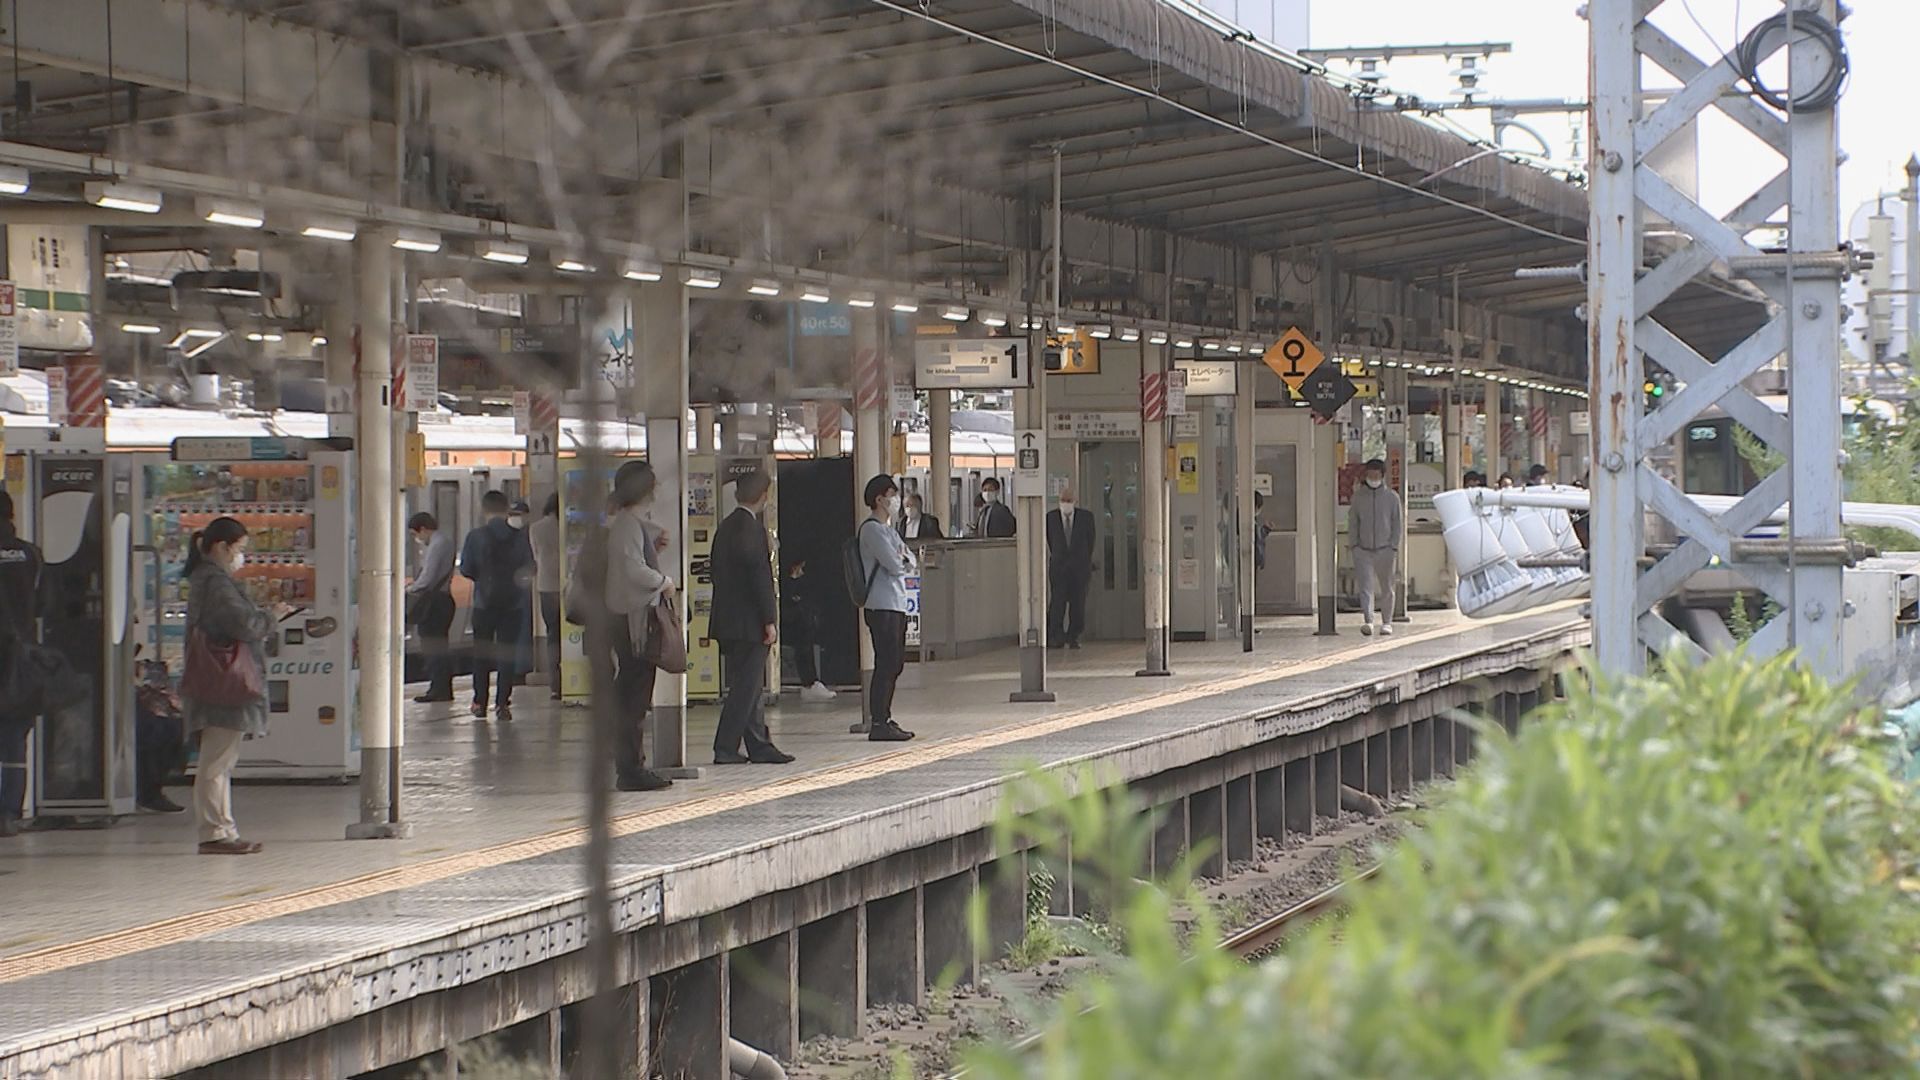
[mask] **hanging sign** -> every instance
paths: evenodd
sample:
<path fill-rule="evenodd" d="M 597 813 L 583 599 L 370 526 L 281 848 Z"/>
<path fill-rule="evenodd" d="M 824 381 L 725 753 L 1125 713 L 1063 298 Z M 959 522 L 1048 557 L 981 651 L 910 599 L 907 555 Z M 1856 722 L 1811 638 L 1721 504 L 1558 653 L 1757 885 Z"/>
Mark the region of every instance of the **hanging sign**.
<path fill-rule="evenodd" d="M 1134 412 L 1061 412 L 1051 414 L 1049 421 L 1050 432 L 1054 438 L 1096 441 L 1133 439 L 1140 437 L 1141 423 L 1139 414 Z"/>
<path fill-rule="evenodd" d="M 1331 419 L 1356 393 L 1353 383 L 1342 373 L 1333 368 L 1320 368 L 1317 363 L 1310 376 L 1302 379 L 1301 393 L 1313 411 L 1324 419 Z"/>
<path fill-rule="evenodd" d="M 1189 358 L 1177 358 L 1174 362 L 1175 368 L 1186 375 L 1186 397 L 1229 397 L 1237 393 L 1238 365 L 1236 361 Z"/>
<path fill-rule="evenodd" d="M 512 401 L 515 435 L 524 437 L 532 431 L 532 394 L 528 391 L 514 391 Z"/>
<path fill-rule="evenodd" d="M 47 368 L 44 373 L 46 381 L 48 418 L 50 423 L 57 426 L 66 425 L 68 416 L 67 387 L 67 373 L 65 367 L 56 365 Z"/>
<path fill-rule="evenodd" d="M 19 371 L 19 341 L 16 305 L 16 287 L 12 281 L 0 281 L 0 376 L 11 376 Z"/>
<path fill-rule="evenodd" d="M 1568 413 L 1568 430 L 1570 434 L 1577 436 L 1587 436 L 1591 434 L 1590 412 L 1586 410 L 1578 410 Z"/>
<path fill-rule="evenodd" d="M 1023 376 L 1022 356 L 1024 341 L 1008 338 L 964 340 L 916 340 L 915 363 L 916 386 L 921 389 L 991 389 L 1020 388 L 1029 384 Z"/>
<path fill-rule="evenodd" d="M 1263 362 L 1280 377 L 1293 390 L 1298 392 L 1305 381 L 1324 361 L 1324 354 L 1297 326 L 1288 329 L 1278 342 L 1263 353 Z"/>
<path fill-rule="evenodd" d="M 1018 431 L 1015 437 L 1015 467 L 1014 478 L 1016 494 L 1029 494 L 1036 497 L 1042 494 L 1045 482 L 1044 455 L 1047 433 L 1030 429 Z"/>
<path fill-rule="evenodd" d="M 404 339 L 405 372 L 403 409 L 409 412 L 430 413 L 438 408 L 440 343 L 437 335 L 421 334 L 407 334 Z"/>
<path fill-rule="evenodd" d="M 1188 371 L 1176 369 L 1166 373 L 1166 413 L 1170 416 L 1184 416 L 1187 412 L 1187 397 Z"/>

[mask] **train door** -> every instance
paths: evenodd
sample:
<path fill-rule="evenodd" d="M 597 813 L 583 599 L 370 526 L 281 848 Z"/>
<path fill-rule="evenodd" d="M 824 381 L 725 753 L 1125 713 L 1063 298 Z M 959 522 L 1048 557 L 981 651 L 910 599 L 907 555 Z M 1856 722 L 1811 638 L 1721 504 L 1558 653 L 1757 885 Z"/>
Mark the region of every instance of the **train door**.
<path fill-rule="evenodd" d="M 1079 507 L 1094 512 L 1096 533 L 1093 575 L 1087 598 L 1087 636 L 1099 640 L 1132 640 L 1144 637 L 1144 605 L 1142 589 L 1140 510 L 1140 444 L 1136 442 L 1087 442 L 1080 445 Z"/>

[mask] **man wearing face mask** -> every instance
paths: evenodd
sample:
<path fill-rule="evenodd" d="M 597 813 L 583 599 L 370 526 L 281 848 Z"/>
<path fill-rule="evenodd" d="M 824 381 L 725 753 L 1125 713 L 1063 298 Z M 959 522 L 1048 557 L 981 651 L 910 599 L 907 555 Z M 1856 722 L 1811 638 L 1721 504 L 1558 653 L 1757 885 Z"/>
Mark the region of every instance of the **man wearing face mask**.
<path fill-rule="evenodd" d="M 911 545 L 916 545 L 925 540 L 945 538 L 940 519 L 923 511 L 922 496 L 916 492 L 905 497 L 905 511 L 898 527 L 901 537 Z"/>
<path fill-rule="evenodd" d="M 1386 462 L 1376 458 L 1365 463 L 1362 486 L 1354 490 L 1349 515 L 1349 528 L 1353 559 L 1359 586 L 1363 635 L 1372 636 L 1375 601 L 1379 600 L 1380 634 L 1390 637 L 1396 596 L 1397 562 L 1403 511 L 1398 495 L 1385 486 Z"/>
<path fill-rule="evenodd" d="M 714 533 L 710 563 L 713 587 L 708 636 L 719 643 L 724 665 L 725 694 L 714 742 L 714 764 L 785 764 L 795 760 L 772 743 L 765 718 L 764 691 L 769 652 L 775 642 L 779 613 L 772 574 L 770 546 L 763 516 L 769 499 L 770 483 L 766 474 L 757 470 L 735 480 L 738 505 Z"/>
<path fill-rule="evenodd" d="M 421 551 L 417 572 L 406 588 L 407 618 L 418 628 L 428 684 L 428 691 L 414 700 L 423 704 L 454 701 L 452 685 L 452 661 L 448 651 L 449 630 L 455 614 L 455 602 L 450 592 L 451 582 L 456 567 L 453 538 L 441 530 L 436 518 L 431 513 L 419 512 L 408 521 L 408 529 Z"/>
<path fill-rule="evenodd" d="M 979 538 L 1011 538 L 1017 534 L 1017 520 L 1012 510 L 1001 501 L 1001 485 L 998 479 L 989 476 L 981 483 L 981 493 L 984 503 L 976 523 L 975 535 Z"/>
<path fill-rule="evenodd" d="M 1090 582 L 1095 541 L 1092 515 L 1076 509 L 1075 490 L 1069 485 L 1059 495 L 1057 508 L 1049 512 L 1046 523 L 1049 560 L 1050 599 L 1049 604 L 1049 645 L 1053 648 L 1079 649 L 1084 626 L 1086 597 Z"/>
<path fill-rule="evenodd" d="M 512 505 L 502 492 L 496 490 L 485 493 L 481 505 L 484 523 L 470 532 L 461 551 L 460 572 L 474 583 L 470 616 L 473 638 L 473 699 L 469 712 L 478 719 L 487 716 L 490 689 L 496 694 L 493 705 L 494 717 L 503 722 L 512 721 L 511 702 L 515 656 L 520 638 L 520 627 L 528 623 L 527 588 L 532 566 L 532 549 L 524 530 L 515 530 L 507 522 Z M 496 688 L 491 679 L 496 672 L 500 678 Z"/>

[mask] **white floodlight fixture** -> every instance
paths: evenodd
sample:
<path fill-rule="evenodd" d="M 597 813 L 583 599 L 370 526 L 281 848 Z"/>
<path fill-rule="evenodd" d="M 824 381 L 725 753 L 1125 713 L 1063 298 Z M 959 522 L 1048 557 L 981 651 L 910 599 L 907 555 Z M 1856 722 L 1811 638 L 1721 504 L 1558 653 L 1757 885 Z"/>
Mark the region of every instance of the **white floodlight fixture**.
<path fill-rule="evenodd" d="M 1004 313 L 992 311 L 983 311 L 979 316 L 979 321 L 987 327 L 996 328 L 1007 327 L 1010 318 Z"/>
<path fill-rule="evenodd" d="M 562 272 L 571 273 L 591 273 L 596 269 L 591 263 L 576 257 L 566 256 L 555 260 L 555 269 Z"/>
<path fill-rule="evenodd" d="M 1119 339 L 1123 342 L 1138 342 L 1141 338 L 1141 333 L 1139 329 L 1131 327 L 1124 327 L 1119 330 Z"/>
<path fill-rule="evenodd" d="M 941 317 L 946 320 L 958 323 L 968 321 L 971 317 L 971 310 L 964 306 L 952 305 L 946 305 L 940 311 Z"/>
<path fill-rule="evenodd" d="M 266 216 L 265 209 L 257 204 L 225 199 L 201 199 L 197 206 L 199 214 L 208 223 L 246 229 L 258 229 L 264 227 Z"/>
<path fill-rule="evenodd" d="M 1189 349 L 1193 348 L 1195 341 L 1192 337 L 1182 336 L 1174 339 L 1174 344 L 1176 348 Z"/>
<path fill-rule="evenodd" d="M 89 203 L 102 208 L 149 214 L 158 213 L 163 206 L 163 197 L 158 190 L 130 184 L 107 182 L 90 182 L 84 185 L 84 196 Z"/>
<path fill-rule="evenodd" d="M 871 309 L 877 306 L 877 300 L 874 293 L 867 291 L 857 291 L 850 294 L 847 302 L 852 308 Z"/>
<path fill-rule="evenodd" d="M 919 312 L 920 304 L 916 299 L 909 297 L 896 297 L 891 301 L 890 308 L 893 312 L 904 314 L 912 314 Z"/>
<path fill-rule="evenodd" d="M 317 334 L 312 336 L 311 343 L 316 346 L 324 346 L 328 344 L 328 339 L 326 336 Z"/>
<path fill-rule="evenodd" d="M 1150 345 L 1163 346 L 1167 344 L 1169 340 L 1169 334 L 1165 331 L 1157 330 L 1151 332 L 1148 336 L 1148 341 Z"/>
<path fill-rule="evenodd" d="M 187 328 L 182 333 L 183 337 L 191 339 L 211 340 L 225 336 L 225 331 L 211 328 L 196 328 Z"/>
<path fill-rule="evenodd" d="M 1112 337 L 1112 327 L 1104 324 L 1094 324 L 1087 328 L 1088 337 L 1099 340 L 1106 340 Z"/>
<path fill-rule="evenodd" d="M 26 169 L 18 166 L 0 165 L 0 195 L 24 195 L 30 190 L 30 175 Z"/>
<path fill-rule="evenodd" d="M 503 239 L 486 239 L 481 242 L 477 250 L 481 258 L 487 261 L 511 265 L 525 265 L 529 260 L 529 250 L 526 244 Z"/>
<path fill-rule="evenodd" d="M 162 328 L 158 325 L 144 323 L 126 322 L 121 324 L 120 329 L 126 333 L 140 335 L 156 335 L 162 332 Z"/>
<path fill-rule="evenodd" d="M 283 340 L 283 335 L 279 333 L 267 332 L 250 332 L 246 335 L 246 339 L 250 342 L 279 342 Z"/>
<path fill-rule="evenodd" d="M 805 302 L 820 304 L 828 303 L 831 299 L 830 291 L 825 287 L 817 285 L 802 285 L 800 291 L 800 299 Z"/>
<path fill-rule="evenodd" d="M 1054 332 L 1061 334 L 1071 334 L 1076 332 L 1076 325 L 1070 318 L 1063 318 L 1054 324 Z"/>
<path fill-rule="evenodd" d="M 433 230 L 414 228 L 401 228 L 395 232 L 392 247 L 398 250 L 421 253 L 434 253 L 440 250 L 442 243 L 440 235 Z"/>
<path fill-rule="evenodd" d="M 1238 341 L 1226 343 L 1226 351 L 1231 354 L 1242 354 L 1244 351 L 1244 346 Z"/>
<path fill-rule="evenodd" d="M 747 292 L 752 295 L 766 297 L 776 297 L 780 295 L 782 290 L 780 283 L 772 279 L 754 279 L 748 286 Z"/>
<path fill-rule="evenodd" d="M 622 276 L 629 280 L 652 283 L 662 281 L 664 277 L 663 269 L 658 263 L 641 259 L 629 259 L 622 270 Z"/>
<path fill-rule="evenodd" d="M 301 232 L 303 237 L 343 242 L 352 241 L 357 237 L 358 223 L 348 218 L 332 218 L 314 217 L 308 219 Z"/>
<path fill-rule="evenodd" d="M 1202 351 L 1220 351 L 1223 347 L 1220 341 L 1213 339 L 1206 339 L 1201 344 Z"/>
<path fill-rule="evenodd" d="M 688 287 L 706 290 L 718 289 L 722 285 L 723 279 L 719 273 L 695 268 L 687 268 L 682 272 L 681 279 L 684 285 Z"/>

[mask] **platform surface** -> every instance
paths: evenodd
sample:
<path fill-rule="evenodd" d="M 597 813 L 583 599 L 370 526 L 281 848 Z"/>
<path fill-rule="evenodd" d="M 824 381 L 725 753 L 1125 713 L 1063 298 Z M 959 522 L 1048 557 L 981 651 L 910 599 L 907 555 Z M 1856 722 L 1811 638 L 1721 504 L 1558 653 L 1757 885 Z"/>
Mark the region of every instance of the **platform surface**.
<path fill-rule="evenodd" d="M 473 720 L 458 706 L 409 706 L 405 782 L 409 840 L 351 842 L 340 839 L 358 804 L 354 786 L 247 785 L 235 789 L 235 812 L 244 833 L 267 844 L 264 854 L 242 858 L 198 857 L 190 817 L 139 816 L 104 830 L 33 832 L 0 845 L 0 1065 L 24 1048 L 120 1026 L 253 985 L 439 937 L 509 915 L 550 909 L 584 887 L 586 712 L 549 705 L 543 688 L 524 689 L 511 724 Z M 807 706 L 790 695 L 770 716 L 776 741 L 800 760 L 789 766 L 707 766 L 715 709 L 695 706 L 690 719 L 689 759 L 707 770 L 667 792 L 615 795 L 615 878 L 629 884 L 624 921 L 636 925 L 695 898 L 674 893 L 672 869 L 716 865 L 773 837 L 803 834 L 995 781 L 1031 762 L 1054 763 L 1167 738 L 1221 715 L 1274 708 L 1410 669 L 1585 625 L 1574 606 L 1475 623 L 1451 613 L 1419 613 L 1391 639 L 1363 638 L 1350 623 L 1334 638 L 1315 637 L 1309 619 L 1264 619 L 1253 655 L 1231 642 L 1176 645 L 1171 678 L 1135 678 L 1142 646 L 1131 642 L 1050 654 L 1054 705 L 1014 705 L 1018 658 L 1010 651 L 929 666 L 900 695 L 896 717 L 921 737 L 908 744 L 875 744 L 848 733 L 859 697 L 847 692 L 835 705 Z"/>

